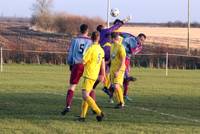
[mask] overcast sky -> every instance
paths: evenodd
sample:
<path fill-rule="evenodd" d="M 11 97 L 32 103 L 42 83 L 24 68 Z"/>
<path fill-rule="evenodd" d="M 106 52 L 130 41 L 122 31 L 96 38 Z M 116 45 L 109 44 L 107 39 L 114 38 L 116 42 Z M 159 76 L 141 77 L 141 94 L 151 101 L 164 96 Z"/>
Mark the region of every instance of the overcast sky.
<path fill-rule="evenodd" d="M 111 0 L 111 7 L 114 8 L 119 8 L 120 10 L 120 18 L 122 18 L 127 15 L 132 14 L 134 18 L 133 22 L 164 22 L 180 20 L 181 21 L 187 21 L 187 1 L 189 0 L 136 0 Z M 95 16 L 99 16 L 105 20 L 106 20 L 106 14 L 107 0 L 54 0 L 53 6 L 53 10 L 59 12 L 65 12 L 92 17 Z M 4 16 L 11 16 L 30 17 L 32 13 L 31 8 L 35 0 L 0 0 L 0 14 Z M 192 22 L 197 21 L 195 22 L 200 22 L 200 0 L 190 0 L 191 2 L 191 20 Z"/>

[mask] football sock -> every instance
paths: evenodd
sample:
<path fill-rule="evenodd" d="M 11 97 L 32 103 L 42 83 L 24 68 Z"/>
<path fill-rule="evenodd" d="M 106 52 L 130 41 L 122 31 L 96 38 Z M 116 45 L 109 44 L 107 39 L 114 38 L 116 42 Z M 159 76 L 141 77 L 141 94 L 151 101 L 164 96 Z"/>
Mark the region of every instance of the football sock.
<path fill-rule="evenodd" d="M 116 98 L 117 102 L 120 103 L 120 97 L 119 99 L 118 91 L 115 89 L 114 93 Z"/>
<path fill-rule="evenodd" d="M 124 94 L 122 95 L 126 96 L 127 95 L 129 82 L 125 81 L 124 82 L 123 84 L 124 88 Z"/>
<path fill-rule="evenodd" d="M 73 98 L 74 90 L 73 92 L 70 88 L 67 93 L 66 100 L 66 107 L 71 107 L 72 102 Z"/>
<path fill-rule="evenodd" d="M 93 99 L 89 96 L 88 96 L 86 100 L 86 101 L 91 108 L 98 114 L 96 115 L 101 115 L 101 111 Z"/>
<path fill-rule="evenodd" d="M 120 87 L 117 91 L 118 93 L 119 99 L 122 104 L 124 104 L 124 100 L 122 88 Z"/>
<path fill-rule="evenodd" d="M 81 114 L 81 118 L 85 118 L 88 110 L 88 103 L 86 101 L 82 101 L 82 107 Z"/>

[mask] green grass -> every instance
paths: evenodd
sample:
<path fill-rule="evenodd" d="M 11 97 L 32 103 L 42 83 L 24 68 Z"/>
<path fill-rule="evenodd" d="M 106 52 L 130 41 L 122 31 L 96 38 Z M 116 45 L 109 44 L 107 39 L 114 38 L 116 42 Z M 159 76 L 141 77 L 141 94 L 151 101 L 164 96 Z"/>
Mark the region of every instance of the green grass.
<path fill-rule="evenodd" d="M 9 133 L 25 134 L 32 133 L 36 134 L 57 133 L 77 134 L 78 133 L 83 134 L 87 133 L 92 134 L 100 134 L 104 133 L 109 134 L 123 134 L 127 133 L 131 134 L 136 133 L 142 134 L 149 133 L 167 133 L 171 134 L 176 133 L 184 134 L 193 133 L 200 133 L 200 70 L 169 70 L 169 76 L 165 78 L 165 70 L 159 69 L 151 69 L 137 68 L 132 70 L 133 75 L 138 78 L 138 81 L 130 84 L 129 96 L 134 100 L 126 103 L 127 107 L 122 110 L 113 109 L 113 104 L 109 104 L 106 95 L 101 90 L 101 85 L 98 86 L 97 90 L 97 102 L 105 113 L 106 115 L 105 120 L 100 123 L 95 121 L 95 117 L 89 110 L 86 122 L 82 123 L 75 121 L 76 116 L 80 114 L 81 96 L 80 83 L 76 91 L 73 103 L 72 111 L 64 117 L 60 115 L 60 113 L 64 106 L 66 89 L 68 85 L 69 73 L 67 66 L 43 65 L 18 65 L 12 64 L 4 66 L 4 72 L 0 74 L 0 133 L 11 134 Z"/>

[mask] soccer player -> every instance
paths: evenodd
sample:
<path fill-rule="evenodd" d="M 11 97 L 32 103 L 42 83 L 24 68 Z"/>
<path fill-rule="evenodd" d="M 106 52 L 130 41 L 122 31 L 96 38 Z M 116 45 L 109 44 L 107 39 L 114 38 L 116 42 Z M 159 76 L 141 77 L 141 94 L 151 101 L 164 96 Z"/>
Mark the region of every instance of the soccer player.
<path fill-rule="evenodd" d="M 124 98 L 129 101 L 131 101 L 131 100 L 128 96 L 128 86 L 130 81 L 135 81 L 136 79 L 136 78 L 129 76 L 130 72 L 130 67 L 131 69 L 130 64 L 131 56 L 135 55 L 141 51 L 142 50 L 142 46 L 146 39 L 146 35 L 142 33 L 141 33 L 136 37 L 128 33 L 120 33 L 120 34 L 122 37 L 123 38 L 122 43 L 125 48 L 126 52 L 126 62 L 125 60 L 126 68 L 124 78 L 123 87 L 124 85 Z"/>
<path fill-rule="evenodd" d="M 99 31 L 100 35 L 100 39 L 99 43 L 100 43 L 102 47 L 105 43 L 110 42 L 110 38 L 109 37 L 112 32 L 120 28 L 124 23 L 125 22 L 118 19 L 116 19 L 113 24 L 114 24 L 112 27 L 108 28 L 106 28 L 102 25 L 98 25 L 97 27 L 97 31 Z"/>
<path fill-rule="evenodd" d="M 109 101 L 110 103 L 114 103 L 112 99 L 113 95 L 113 91 L 111 89 L 110 73 L 110 54 L 111 44 L 112 46 L 111 42 L 106 42 L 108 43 L 104 44 L 103 48 L 105 55 L 105 65 L 106 75 L 105 79 L 103 83 L 104 83 L 104 86 L 102 90 L 109 96 Z"/>
<path fill-rule="evenodd" d="M 83 63 L 85 68 L 83 76 L 84 80 L 83 79 L 82 90 L 82 96 L 83 98 L 81 115 L 79 119 L 79 121 L 84 121 L 87 113 L 89 105 L 92 109 L 97 115 L 96 117 L 97 121 L 102 121 L 104 115 L 103 113 L 97 105 L 93 98 L 89 95 L 91 91 L 93 88 L 93 86 L 98 77 L 101 68 L 101 73 L 99 77 L 100 80 L 103 81 L 105 77 L 105 65 L 104 56 L 104 52 L 99 43 L 100 36 L 98 32 L 93 32 L 91 37 L 93 42 L 93 44 L 89 48 L 84 55 L 83 59 Z"/>
<path fill-rule="evenodd" d="M 88 25 L 84 24 L 83 23 L 80 27 L 80 35 L 75 38 L 72 39 L 71 44 L 69 51 L 69 56 L 68 54 L 67 62 L 70 66 L 71 73 L 70 80 L 70 84 L 69 88 L 67 92 L 66 99 L 66 105 L 64 109 L 61 113 L 63 115 L 70 111 L 71 106 L 75 89 L 82 75 L 84 70 L 84 66 L 82 62 L 83 55 L 88 48 L 91 44 L 92 42 L 90 38 L 88 36 Z"/>
<path fill-rule="evenodd" d="M 118 33 L 113 32 L 111 35 L 113 43 L 111 47 L 111 54 L 110 52 L 111 58 L 111 63 L 110 72 L 111 82 L 114 89 L 114 93 L 118 102 L 117 106 L 114 108 L 123 108 L 125 103 L 124 102 L 123 93 L 122 89 L 124 77 L 125 69 L 125 64 L 126 54 L 124 46 L 120 43 L 120 37 Z"/>
<path fill-rule="evenodd" d="M 113 24 L 115 24 L 112 27 L 108 28 L 106 28 L 102 25 L 98 25 L 96 29 L 100 34 L 100 40 L 99 42 L 103 49 L 105 53 L 106 71 L 106 80 L 104 82 L 104 86 L 103 91 L 107 94 L 109 95 L 109 93 L 108 89 L 110 85 L 109 76 L 109 67 L 110 55 L 111 37 L 111 33 L 116 30 L 120 28 L 126 21 L 127 23 L 127 20 L 126 19 L 121 21 L 122 20 L 116 19 Z M 99 83 L 100 81 L 101 80 L 97 79 L 93 87 L 93 92 L 94 90 Z"/>

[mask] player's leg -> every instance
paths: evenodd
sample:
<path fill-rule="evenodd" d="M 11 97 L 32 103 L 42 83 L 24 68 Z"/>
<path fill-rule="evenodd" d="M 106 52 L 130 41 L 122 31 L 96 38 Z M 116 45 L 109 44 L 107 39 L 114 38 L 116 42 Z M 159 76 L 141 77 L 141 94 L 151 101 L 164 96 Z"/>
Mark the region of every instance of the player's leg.
<path fill-rule="evenodd" d="M 115 91 L 114 91 L 116 95 L 118 98 L 118 104 L 116 108 L 123 108 L 125 103 L 124 104 L 124 99 L 123 94 L 122 87 L 124 75 L 124 71 L 120 71 L 117 78 L 116 76 L 114 79 L 114 85 Z"/>
<path fill-rule="evenodd" d="M 96 95 L 95 90 L 97 86 L 100 82 L 99 79 L 97 79 L 94 84 L 92 89 L 90 93 L 90 97 L 92 97 L 96 102 Z"/>
<path fill-rule="evenodd" d="M 121 86 L 119 84 L 115 84 L 115 93 L 118 98 L 118 103 L 116 107 L 114 108 L 123 108 L 125 103 L 124 104 L 123 92 Z"/>
<path fill-rule="evenodd" d="M 89 92 L 90 94 L 91 89 L 93 86 L 95 82 L 95 81 L 88 79 L 85 78 L 83 82 L 83 84 L 82 88 L 83 86 L 82 95 L 84 101 L 87 102 L 88 106 L 89 106 L 96 112 L 97 116 L 97 120 L 100 121 L 101 121 L 104 115 L 103 114 L 99 107 L 98 107 L 96 103 L 93 99 L 94 98 L 90 97 Z M 84 115 L 84 113 L 86 110 L 87 112 L 86 107 L 81 107 L 83 108 L 81 114 L 82 115 Z M 86 117 L 82 117 L 80 118 L 84 118 Z"/>
<path fill-rule="evenodd" d="M 123 85 L 124 89 L 124 94 L 123 92 L 124 98 L 128 100 L 128 94 L 127 96 L 129 83 L 128 79 L 129 75 L 127 74 L 129 74 L 128 69 L 126 69 L 124 77 Z"/>
<path fill-rule="evenodd" d="M 65 115 L 68 111 L 69 113 L 72 104 L 74 93 L 74 92 L 79 81 L 83 73 L 84 69 L 84 68 L 83 64 L 75 64 L 72 68 L 71 72 L 70 81 L 70 87 L 68 89 L 66 97 L 66 105 L 64 109 L 61 113 L 63 115 Z"/>
<path fill-rule="evenodd" d="M 120 103 L 120 100 L 119 95 L 116 89 L 115 84 L 113 85 L 114 87 L 114 95 L 118 104 Z"/>
<path fill-rule="evenodd" d="M 85 100 L 88 104 L 93 110 L 93 112 L 94 110 L 97 115 L 96 117 L 97 119 L 97 121 L 102 121 L 102 119 L 104 116 L 104 115 L 94 100 L 90 97 L 88 92 L 86 90 L 82 90 L 82 91 L 84 102 Z"/>
<path fill-rule="evenodd" d="M 111 96 L 110 90 L 109 89 L 111 84 L 110 79 L 110 74 L 108 73 L 107 72 L 106 77 L 104 82 L 104 86 L 102 90 L 109 96 Z"/>
<path fill-rule="evenodd" d="M 79 120 L 80 121 L 85 121 L 85 118 L 87 114 L 88 108 L 89 107 L 87 102 L 84 100 L 82 101 L 81 114 Z"/>
<path fill-rule="evenodd" d="M 110 103 L 114 103 L 113 99 L 114 89 L 114 85 L 110 84 L 109 90 L 110 96 L 109 97 L 109 101 Z"/>
<path fill-rule="evenodd" d="M 130 71 L 130 58 L 126 58 L 126 63 L 125 61 L 126 66 L 126 70 L 125 71 L 123 85 L 124 89 L 124 93 L 123 94 L 125 99 L 129 101 L 131 101 L 131 100 L 128 96 L 128 90 L 129 82 L 132 80 L 128 78 L 131 78 L 129 77 Z"/>
<path fill-rule="evenodd" d="M 89 95 L 91 96 L 89 97 L 92 97 L 95 102 L 96 100 L 96 94 L 94 89 L 92 89 Z"/>

